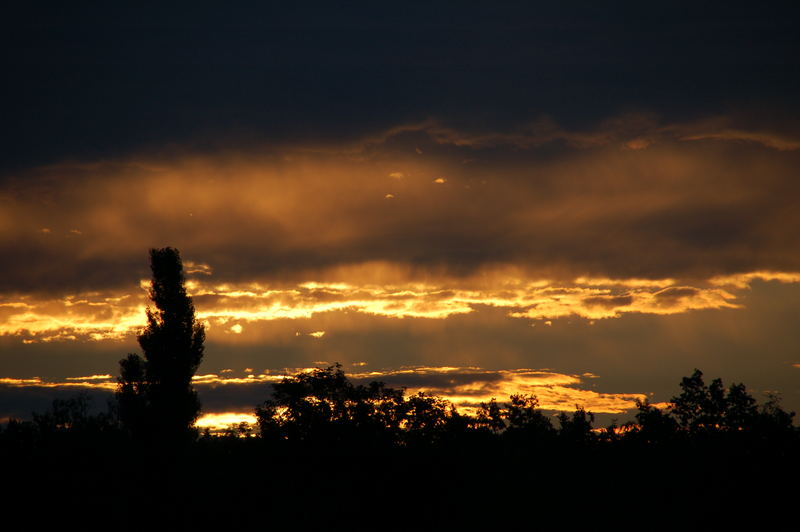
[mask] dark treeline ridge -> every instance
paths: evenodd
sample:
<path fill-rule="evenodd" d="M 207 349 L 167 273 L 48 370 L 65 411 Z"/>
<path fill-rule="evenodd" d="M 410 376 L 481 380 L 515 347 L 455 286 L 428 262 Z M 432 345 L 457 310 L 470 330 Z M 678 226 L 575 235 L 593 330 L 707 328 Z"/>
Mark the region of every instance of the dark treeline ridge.
<path fill-rule="evenodd" d="M 137 439 L 120 420 L 118 408 L 92 416 L 86 396 L 54 401 L 52 408 L 28 421 L 11 420 L 0 432 L 0 448 L 21 504 L 50 496 L 68 512 L 80 508 L 134 528 L 155 520 L 170 528 L 193 525 L 290 523 L 299 527 L 415 529 L 469 527 L 483 520 L 509 524 L 522 517 L 542 512 L 542 524 L 561 512 L 575 512 L 568 518 L 585 524 L 617 511 L 630 526 L 660 511 L 659 523 L 690 515 L 697 526 L 770 511 L 758 518 L 778 520 L 792 513 L 800 455 L 800 431 L 773 397 L 760 406 L 741 383 L 725 388 L 719 378 L 706 385 L 700 370 L 683 380 L 668 409 L 639 402 L 635 422 L 594 429 L 592 414 L 582 409 L 552 417 L 538 408 L 536 397 L 519 395 L 482 405 L 476 415 L 465 415 L 443 398 L 422 393 L 409 396 L 380 382 L 353 386 L 339 365 L 294 375 L 274 384 L 273 396 L 256 408 L 258 427 L 234 426 L 220 434 L 194 432 L 190 439 L 162 432 L 160 438 Z"/>

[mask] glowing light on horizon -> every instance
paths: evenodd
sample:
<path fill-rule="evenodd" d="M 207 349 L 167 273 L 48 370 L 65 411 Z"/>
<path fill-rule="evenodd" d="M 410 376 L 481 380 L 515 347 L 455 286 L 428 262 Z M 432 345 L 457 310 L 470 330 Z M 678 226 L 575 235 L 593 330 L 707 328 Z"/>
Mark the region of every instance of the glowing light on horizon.
<path fill-rule="evenodd" d="M 201 429 L 220 430 L 225 429 L 233 425 L 238 425 L 241 423 L 246 423 L 253 426 L 257 423 L 257 419 L 252 413 L 232 412 L 224 412 L 222 413 L 209 413 L 203 415 L 196 421 L 195 426 Z"/>

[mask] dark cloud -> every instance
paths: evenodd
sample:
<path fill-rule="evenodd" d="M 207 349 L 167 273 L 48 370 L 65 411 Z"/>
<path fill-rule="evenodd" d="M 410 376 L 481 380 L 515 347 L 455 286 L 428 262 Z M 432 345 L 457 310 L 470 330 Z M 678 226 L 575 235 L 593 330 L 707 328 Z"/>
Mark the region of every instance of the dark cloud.
<path fill-rule="evenodd" d="M 692 7 L 624 2 L 610 6 L 513 3 L 494 6 L 480 4 L 405 6 L 333 6 L 317 2 L 300 7 L 277 5 L 249 7 L 128 9 L 122 6 L 55 6 L 21 4 L 5 12 L 2 35 L 5 83 L 1 91 L 5 170 L 69 158 L 90 159 L 114 157 L 147 147 L 157 149 L 176 142 L 204 151 L 291 138 L 297 140 L 356 137 L 392 124 L 436 116 L 465 125 L 490 124 L 501 129 L 547 114 L 569 124 L 590 122 L 631 109 L 650 109 L 678 119 L 748 107 L 785 119 L 797 115 L 798 68 L 797 7 L 786 2 L 761 10 L 714 2 Z"/>
<path fill-rule="evenodd" d="M 260 280 L 269 284 L 310 280 L 347 281 L 345 269 L 370 264 L 390 265 L 373 274 L 375 283 L 422 278 L 445 279 L 475 277 L 487 268 L 513 266 L 525 276 L 566 280 L 579 276 L 706 279 L 714 276 L 762 270 L 800 271 L 800 241 L 792 228 L 800 221 L 791 199 L 800 194 L 794 170 L 800 162 L 800 150 L 782 150 L 757 142 L 741 144 L 739 139 L 679 140 L 669 130 L 689 131 L 689 125 L 665 125 L 647 119 L 637 129 L 638 138 L 652 134 L 645 148 L 631 149 L 617 121 L 580 134 L 555 126 L 561 136 L 581 138 L 584 144 L 565 144 L 545 139 L 543 147 L 486 130 L 477 137 L 449 127 L 445 136 L 437 124 L 414 126 L 429 144 L 416 154 L 417 141 L 394 147 L 395 135 L 407 134 L 403 128 L 356 143 L 321 146 L 283 145 L 262 153 L 184 154 L 164 158 L 148 157 L 87 165 L 64 164 L 32 170 L 0 193 L 2 228 L 0 247 L 7 259 L 0 268 L 0 291 L 63 293 L 134 286 L 149 274 L 143 257 L 150 246 L 176 245 L 188 260 L 209 265 L 216 281 Z"/>
<path fill-rule="evenodd" d="M 253 413 L 256 407 L 271 397 L 272 391 L 271 385 L 267 383 L 255 383 L 251 384 L 223 385 L 197 385 L 196 387 L 204 412 L 246 412 Z"/>

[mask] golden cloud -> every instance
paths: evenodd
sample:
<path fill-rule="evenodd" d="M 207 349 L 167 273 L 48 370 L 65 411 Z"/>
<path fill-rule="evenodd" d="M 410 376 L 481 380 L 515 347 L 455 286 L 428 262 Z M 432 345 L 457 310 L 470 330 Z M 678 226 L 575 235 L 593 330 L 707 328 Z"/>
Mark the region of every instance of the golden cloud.
<path fill-rule="evenodd" d="M 347 312 L 398 319 L 410 318 L 439 320 L 480 311 L 482 307 L 506 308 L 508 317 L 550 321 L 557 318 L 576 317 L 591 320 L 618 318 L 631 313 L 663 315 L 677 314 L 697 310 L 742 308 L 735 293 L 722 287 L 736 290 L 745 289 L 755 279 L 785 282 L 800 282 L 800 274 L 789 272 L 755 272 L 734 276 L 712 278 L 705 287 L 671 284 L 671 280 L 577 278 L 568 287 L 544 280 L 528 281 L 485 274 L 473 281 L 453 280 L 451 285 L 435 285 L 409 282 L 383 285 L 359 284 L 354 281 L 330 283 L 306 282 L 290 287 L 273 287 L 257 283 L 217 283 L 207 280 L 193 279 L 187 283 L 187 289 L 194 298 L 198 319 L 205 323 L 212 338 L 219 341 L 248 336 L 247 323 L 288 319 L 296 320 L 309 319 L 322 313 Z M 119 340 L 137 334 L 145 324 L 146 289 L 126 294 L 105 294 L 96 292 L 67 296 L 56 300 L 25 298 L 1 301 L 0 306 L 0 335 L 15 336 L 28 343 L 74 340 L 90 341 Z M 305 334 L 320 339 L 326 331 L 311 331 Z"/>
<path fill-rule="evenodd" d="M 800 282 L 796 207 L 798 154 L 791 134 L 747 129 L 718 118 L 687 124 L 664 124 L 650 115 L 628 115 L 608 120 L 587 131 L 571 131 L 544 119 L 513 132 L 462 131 L 433 121 L 396 126 L 352 145 L 283 146 L 260 153 L 180 154 L 167 158 L 132 156 L 126 160 L 63 164 L 28 171 L 16 185 L 0 189 L 0 250 L 6 259 L 0 267 L 0 335 L 17 337 L 26 342 L 124 339 L 143 326 L 147 292 L 130 288 L 130 281 L 147 276 L 144 256 L 148 248 L 168 244 L 181 248 L 199 317 L 207 323 L 210 334 L 221 341 L 242 341 L 248 337 L 248 322 L 307 318 L 329 312 L 350 312 L 390 318 L 440 319 L 477 312 L 487 306 L 506 310 L 510 317 L 547 320 L 573 316 L 591 320 L 617 318 L 632 313 L 665 315 L 703 309 L 734 309 L 740 306 L 738 293 L 755 279 Z M 542 158 L 538 148 L 555 143 L 552 153 Z"/>
<path fill-rule="evenodd" d="M 195 426 L 201 429 L 208 429 L 213 431 L 217 431 L 225 429 L 233 425 L 238 425 L 242 423 L 253 425 L 257 422 L 257 418 L 252 413 L 232 412 L 225 412 L 221 413 L 211 413 L 202 415 L 196 422 Z"/>
<path fill-rule="evenodd" d="M 26 378 L 0 378 L 0 385 L 15 387 L 70 388 L 94 389 L 107 390 L 115 390 L 117 385 L 116 381 L 113 381 L 109 375 L 107 380 L 104 376 L 92 376 L 88 377 L 78 377 L 68 378 L 64 381 L 45 381 L 38 377 Z"/>
<path fill-rule="evenodd" d="M 396 370 L 353 373 L 350 378 L 361 379 L 384 379 L 393 377 L 399 380 L 404 376 L 429 377 L 430 384 L 409 387 L 406 392 L 413 394 L 421 391 L 436 394 L 450 401 L 466 412 L 473 413 L 480 405 L 494 399 L 505 401 L 513 394 L 532 394 L 537 396 L 541 409 L 559 411 L 574 411 L 577 405 L 595 413 L 621 413 L 635 408 L 635 400 L 645 400 L 645 394 L 623 394 L 601 393 L 581 388 L 586 378 L 595 378 L 594 375 L 583 376 L 563 374 L 544 370 L 518 369 L 493 371 L 475 367 L 414 367 Z"/>

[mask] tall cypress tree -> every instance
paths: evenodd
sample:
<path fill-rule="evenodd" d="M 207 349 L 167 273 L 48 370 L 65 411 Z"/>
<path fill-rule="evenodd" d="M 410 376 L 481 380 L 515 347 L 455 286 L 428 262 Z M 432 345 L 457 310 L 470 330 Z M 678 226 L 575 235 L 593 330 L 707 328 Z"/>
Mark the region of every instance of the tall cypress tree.
<path fill-rule="evenodd" d="M 134 436 L 147 434 L 160 438 L 179 439 L 190 434 L 191 427 L 200 412 L 200 405 L 192 385 L 192 379 L 203 357 L 205 333 L 203 325 L 196 321 L 192 300 L 186 293 L 182 264 L 178 250 L 168 247 L 150 250 L 152 284 L 149 294 L 156 309 L 147 308 L 147 326 L 137 338 L 144 355 L 144 360 L 135 353 L 120 361 L 121 372 L 117 393 L 120 421 Z"/>

